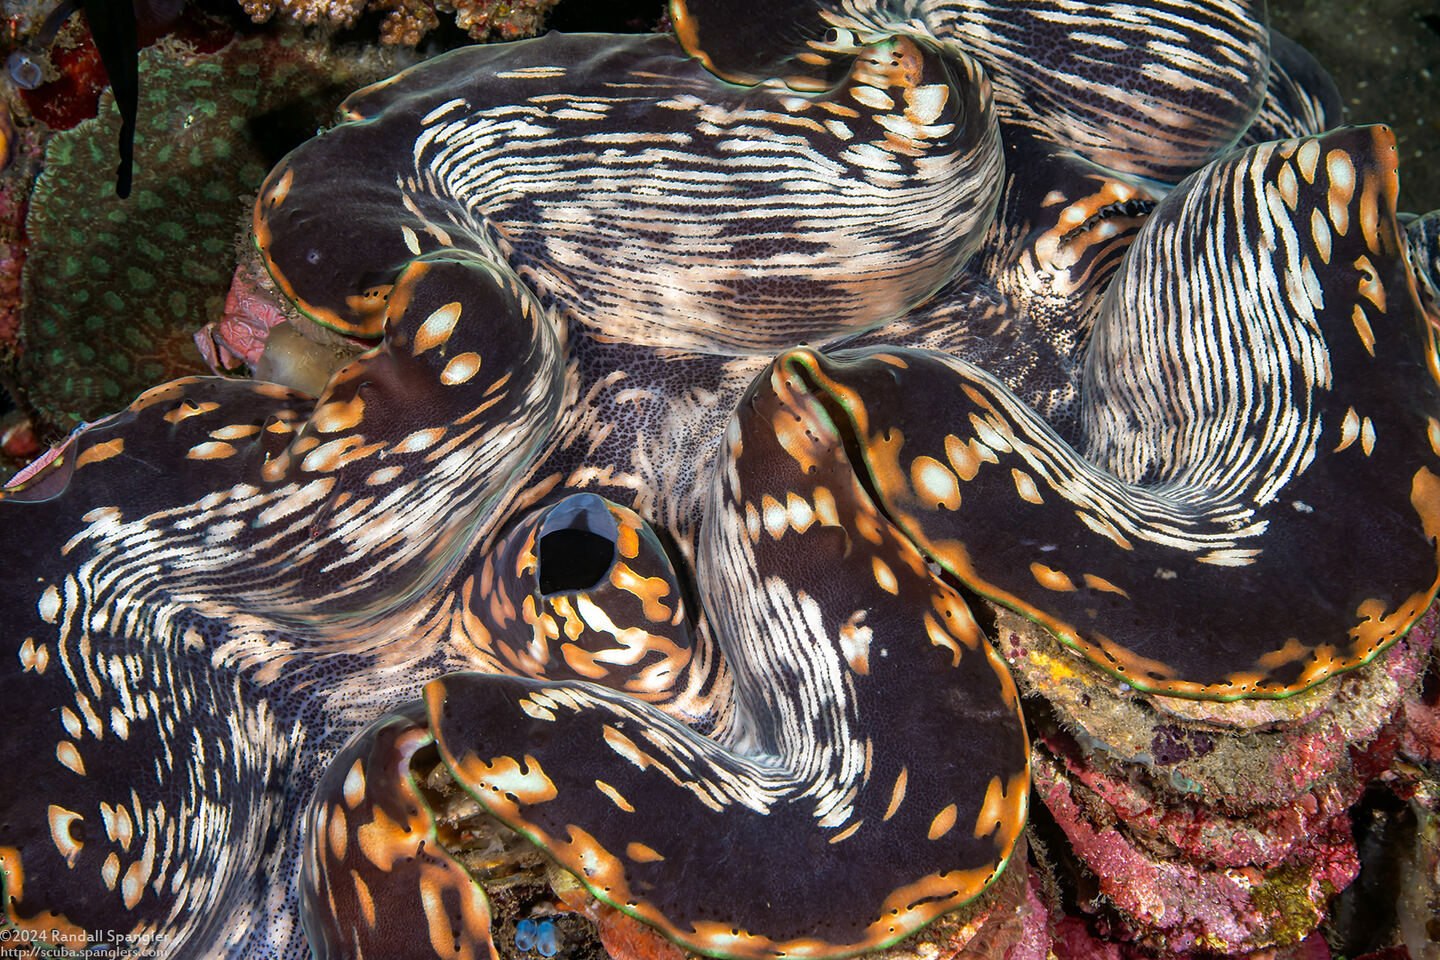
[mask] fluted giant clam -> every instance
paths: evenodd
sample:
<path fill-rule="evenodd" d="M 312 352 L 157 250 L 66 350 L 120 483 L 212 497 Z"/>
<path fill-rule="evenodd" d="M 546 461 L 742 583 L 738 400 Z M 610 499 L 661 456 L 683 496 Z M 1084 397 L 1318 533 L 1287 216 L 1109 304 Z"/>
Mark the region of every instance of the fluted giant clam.
<path fill-rule="evenodd" d="M 1369 660 L 1408 628 L 1436 593 L 1440 452 L 1435 347 L 1419 290 L 1435 281 L 1426 231 L 1398 228 L 1393 146 L 1381 127 L 1320 133 L 1336 109 L 1324 74 L 1242 4 L 1151 2 L 1117 27 L 1105 6 L 1061 17 L 1058 5 L 827 10 L 799 4 L 747 35 L 703 3 L 676 6 L 681 40 L 574 35 L 454 51 L 351 96 L 344 121 L 275 168 L 255 205 L 255 241 L 278 287 L 312 320 L 381 343 L 337 372 L 315 400 L 276 385 L 200 378 L 162 385 L 83 433 L 4 497 L 6 627 L 0 757 L 25 775 L 0 786 L 0 857 L 9 925 L 79 938 L 111 929 L 174 955 L 300 956 L 308 939 L 320 956 L 482 955 L 492 949 L 485 895 L 443 845 L 410 759 L 430 749 L 485 807 L 577 875 L 592 893 L 698 951 L 725 956 L 835 956 L 888 945 L 979 894 L 1012 856 L 1028 807 L 1026 739 L 1015 689 L 975 618 L 985 598 L 1026 615 L 1133 688 L 1193 697 L 1283 697 Z M 1092 55 L 1126 45 L 1125 70 Z"/>

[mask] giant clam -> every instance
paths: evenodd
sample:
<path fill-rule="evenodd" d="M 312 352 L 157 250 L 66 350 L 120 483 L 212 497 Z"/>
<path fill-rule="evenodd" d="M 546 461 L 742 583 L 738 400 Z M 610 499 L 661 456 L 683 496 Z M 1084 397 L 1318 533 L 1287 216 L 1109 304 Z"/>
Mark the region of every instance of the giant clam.
<path fill-rule="evenodd" d="M 735 957 L 831 957 L 889 946 L 980 895 L 1015 858 L 1029 803 L 1030 752 L 1015 682 L 985 632 L 1030 630 L 1105 683 L 1168 700 L 1250 704 L 1326 689 L 1396 646 L 1435 597 L 1440 506 L 1435 215 L 1401 227 L 1392 139 L 1382 127 L 1334 129 L 1336 101 L 1322 70 L 1242 3 L 788 5 L 745 18 L 694 0 L 675 5 L 676 39 L 563 36 L 453 51 L 352 95 L 341 124 L 296 150 L 269 175 L 254 209 L 254 242 L 275 284 L 308 319 L 379 343 L 336 371 L 316 399 L 275 384 L 196 377 L 159 386 L 76 437 L 3 496 L 6 618 L 0 712 L 8 727 L 0 836 L 7 928 L 73 947 L 108 930 L 174 955 L 335 956 L 484 956 L 495 951 L 485 893 L 449 850 L 411 761 L 426 749 L 482 806 L 574 874 L 591 894 L 698 952 Z"/>

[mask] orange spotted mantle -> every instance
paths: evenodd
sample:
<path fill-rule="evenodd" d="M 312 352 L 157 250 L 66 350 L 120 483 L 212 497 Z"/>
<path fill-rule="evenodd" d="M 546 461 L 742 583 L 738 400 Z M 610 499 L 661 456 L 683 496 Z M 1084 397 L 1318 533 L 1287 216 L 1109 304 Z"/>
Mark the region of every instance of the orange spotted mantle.
<path fill-rule="evenodd" d="M 1027 816 L 1029 753 L 1016 690 L 974 616 L 982 597 L 1032 618 L 1115 678 L 1143 691 L 1207 698 L 1284 697 L 1370 660 L 1412 624 L 1435 596 L 1440 506 L 1440 367 L 1411 241 L 1397 228 L 1394 142 L 1382 127 L 1320 133 L 1328 97 L 1295 54 L 1227 58 L 1254 68 L 1215 105 L 1176 92 L 1208 84 L 1209 51 L 1138 74 L 1128 95 L 1185 105 L 1153 112 L 1192 129 L 1137 129 L 1124 163 L 1088 138 L 1107 110 L 1084 96 L 1027 108 L 1023 69 L 947 20 L 925 26 L 947 43 L 824 9 L 798 51 L 770 50 L 774 24 L 738 46 L 708 42 L 706 4 L 678 8 L 679 32 L 704 65 L 665 38 L 562 37 L 456 51 L 351 96 L 348 121 L 297 150 L 269 176 L 255 209 L 255 239 L 279 287 L 318 322 L 382 339 L 311 398 L 272 384 L 193 379 L 161 386 L 72 439 L 48 465 L 0 497 L 4 601 L 0 761 L 0 874 L 6 925 L 72 945 L 102 930 L 153 940 L 169 955 L 494 957 L 486 896 L 443 847 L 409 761 L 430 745 L 482 805 L 543 848 L 599 897 L 694 950 L 726 957 L 832 957 L 884 947 L 982 892 L 1010 858 Z M 1257 23 L 1243 15 L 1213 42 L 1253 55 Z M 1080 67 L 1087 40 L 1035 31 Z M 788 76 L 745 89 L 715 80 L 703 65 L 730 77 Z M 1135 174 L 1176 182 L 1169 192 L 1136 185 Z M 1026 34 L 1019 6 L 1000 26 Z M 1239 136 L 1248 149 L 1212 159 Z"/>

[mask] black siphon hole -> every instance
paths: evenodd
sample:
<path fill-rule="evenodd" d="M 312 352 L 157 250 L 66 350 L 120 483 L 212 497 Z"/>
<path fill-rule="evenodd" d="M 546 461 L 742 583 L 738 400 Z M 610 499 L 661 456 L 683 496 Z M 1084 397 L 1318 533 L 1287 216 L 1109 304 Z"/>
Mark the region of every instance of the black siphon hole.
<path fill-rule="evenodd" d="M 539 566 L 538 579 L 540 591 L 545 594 L 589 589 L 597 585 L 610 569 L 614 561 L 614 545 L 611 540 L 599 534 L 580 529 L 560 529 L 546 534 L 539 540 Z"/>

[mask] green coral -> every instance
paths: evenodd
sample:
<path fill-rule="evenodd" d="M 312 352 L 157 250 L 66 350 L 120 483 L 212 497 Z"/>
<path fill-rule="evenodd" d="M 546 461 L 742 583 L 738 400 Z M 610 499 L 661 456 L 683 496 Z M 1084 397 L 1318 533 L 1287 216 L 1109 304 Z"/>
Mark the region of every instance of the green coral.
<path fill-rule="evenodd" d="M 175 43 L 141 51 L 141 88 L 132 197 L 122 201 L 113 190 L 119 117 L 107 92 L 97 118 L 53 136 L 33 192 L 26 227 L 30 240 L 23 282 L 21 352 L 13 372 L 28 405 L 53 428 L 64 431 L 117 410 L 153 384 L 205 370 L 191 337 L 197 328 L 220 317 L 235 259 L 235 238 L 264 175 L 280 156 L 332 118 L 336 104 L 348 91 L 394 72 L 395 62 L 377 55 L 347 56 L 291 33 L 235 40 L 214 54 L 199 55 Z"/>

